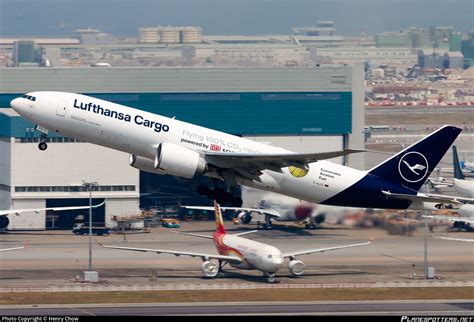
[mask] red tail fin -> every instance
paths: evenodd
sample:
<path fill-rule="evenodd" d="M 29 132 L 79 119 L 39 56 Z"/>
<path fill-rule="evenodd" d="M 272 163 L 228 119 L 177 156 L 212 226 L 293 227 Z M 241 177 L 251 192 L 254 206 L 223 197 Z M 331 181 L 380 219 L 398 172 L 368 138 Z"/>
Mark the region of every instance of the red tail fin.
<path fill-rule="evenodd" d="M 215 217 L 216 225 L 216 229 L 218 233 L 220 233 L 225 234 L 226 232 L 224 225 L 222 216 L 219 204 L 214 200 Z"/>

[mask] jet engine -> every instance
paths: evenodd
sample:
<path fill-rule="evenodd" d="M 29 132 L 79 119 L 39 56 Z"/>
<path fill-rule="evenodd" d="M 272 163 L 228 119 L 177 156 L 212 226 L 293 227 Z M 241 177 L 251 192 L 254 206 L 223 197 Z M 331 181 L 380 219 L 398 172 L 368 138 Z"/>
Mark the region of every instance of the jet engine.
<path fill-rule="evenodd" d="M 154 167 L 154 161 L 140 156 L 134 155 L 130 155 L 129 160 L 129 165 L 133 167 L 146 172 L 151 173 L 162 175 L 163 175 L 167 174 L 163 171 Z"/>
<path fill-rule="evenodd" d="M 295 276 L 300 276 L 304 274 L 305 265 L 302 261 L 296 260 L 292 260 L 289 262 L 289 266 L 288 268 L 290 273 Z"/>
<path fill-rule="evenodd" d="M 218 272 L 218 267 L 214 262 L 210 261 L 204 261 L 202 265 L 201 264 L 201 269 L 204 275 L 209 278 L 213 278 L 213 277 L 217 276 Z"/>
<path fill-rule="evenodd" d="M 2 229 L 6 228 L 9 224 L 9 222 L 10 222 L 8 217 L 6 216 L 0 216 L 0 229 Z"/>
<path fill-rule="evenodd" d="M 240 223 L 241 222 L 243 224 L 249 224 L 251 222 L 252 218 L 251 214 L 246 212 L 243 212 L 239 213 L 238 217 L 237 217 Z"/>
<path fill-rule="evenodd" d="M 192 178 L 197 173 L 204 173 L 206 170 L 206 164 L 199 153 L 175 144 L 169 143 L 162 143 L 158 146 L 153 168 L 163 171 L 167 174 L 187 178 Z"/>

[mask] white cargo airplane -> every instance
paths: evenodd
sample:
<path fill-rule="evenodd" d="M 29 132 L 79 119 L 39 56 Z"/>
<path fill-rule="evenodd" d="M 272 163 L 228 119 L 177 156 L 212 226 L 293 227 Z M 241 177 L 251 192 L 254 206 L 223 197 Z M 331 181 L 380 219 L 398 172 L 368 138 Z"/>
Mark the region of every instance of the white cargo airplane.
<path fill-rule="evenodd" d="M 297 256 L 346 248 L 370 245 L 372 240 L 368 242 L 324 248 L 310 249 L 283 253 L 276 247 L 244 238 L 238 236 L 242 235 L 252 233 L 257 231 L 250 231 L 233 235 L 227 234 L 224 225 L 219 205 L 215 200 L 214 203 L 216 227 L 216 231 L 213 236 L 209 236 L 191 233 L 180 233 L 183 234 L 203 238 L 213 239 L 216 248 L 219 254 L 212 254 L 182 251 L 156 249 L 113 246 L 108 246 L 98 243 L 105 248 L 143 252 L 153 252 L 159 254 L 172 254 L 178 256 L 183 256 L 200 257 L 203 262 L 201 268 L 206 277 L 212 278 L 218 275 L 223 276 L 223 263 L 228 263 L 235 268 L 261 271 L 266 275 L 269 282 L 275 282 L 275 274 L 282 266 L 285 258 L 290 260 L 288 267 L 290 273 L 295 276 L 299 276 L 303 275 L 305 266 L 303 262 L 297 259 Z M 216 260 L 220 263 L 218 266 L 210 260 Z"/>
<path fill-rule="evenodd" d="M 298 153 L 154 114 L 80 94 L 60 92 L 32 92 L 11 101 L 11 107 L 26 119 L 37 125 L 36 129 L 42 133 L 39 148 L 45 150 L 48 131 L 130 153 L 130 165 L 147 172 L 172 175 L 189 178 L 199 174 L 222 180 L 231 187 L 241 185 L 274 192 L 310 202 L 329 205 L 366 208 L 405 209 L 422 209 L 431 208 L 443 201 L 417 192 L 462 130 L 452 126 L 443 127 L 368 171 L 362 171 L 326 161 L 328 159 L 362 151 L 357 149 L 319 153 Z M 231 205 L 240 207 L 243 200 L 235 198 Z M 221 202 L 219 197 L 209 196 Z"/>
<path fill-rule="evenodd" d="M 89 209 L 89 206 L 75 206 L 73 207 L 54 207 L 42 208 L 20 209 L 14 209 L 0 210 L 0 230 L 7 228 L 10 222 L 8 215 L 14 214 L 18 216 L 22 213 L 29 212 L 33 212 L 37 214 L 43 211 L 67 211 L 74 210 Z M 92 208 L 97 208 L 105 204 L 105 201 L 97 205 L 92 206 Z"/>

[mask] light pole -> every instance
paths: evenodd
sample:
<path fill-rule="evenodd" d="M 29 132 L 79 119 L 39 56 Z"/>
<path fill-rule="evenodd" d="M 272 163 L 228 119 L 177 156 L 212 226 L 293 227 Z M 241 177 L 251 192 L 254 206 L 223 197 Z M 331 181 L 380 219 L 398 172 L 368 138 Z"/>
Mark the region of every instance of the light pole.
<path fill-rule="evenodd" d="M 89 265 L 88 270 L 92 272 L 92 190 L 99 184 L 96 182 L 83 182 L 83 185 L 85 188 L 89 193 Z"/>

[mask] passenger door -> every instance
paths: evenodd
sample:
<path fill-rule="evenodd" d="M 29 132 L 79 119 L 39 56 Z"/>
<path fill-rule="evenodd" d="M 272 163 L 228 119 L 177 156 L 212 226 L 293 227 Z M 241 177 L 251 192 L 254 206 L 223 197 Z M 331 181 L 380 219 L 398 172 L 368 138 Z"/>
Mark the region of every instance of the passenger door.
<path fill-rule="evenodd" d="M 67 101 L 59 101 L 58 104 L 57 111 L 56 113 L 58 116 L 65 117 L 67 112 L 68 106 Z"/>

